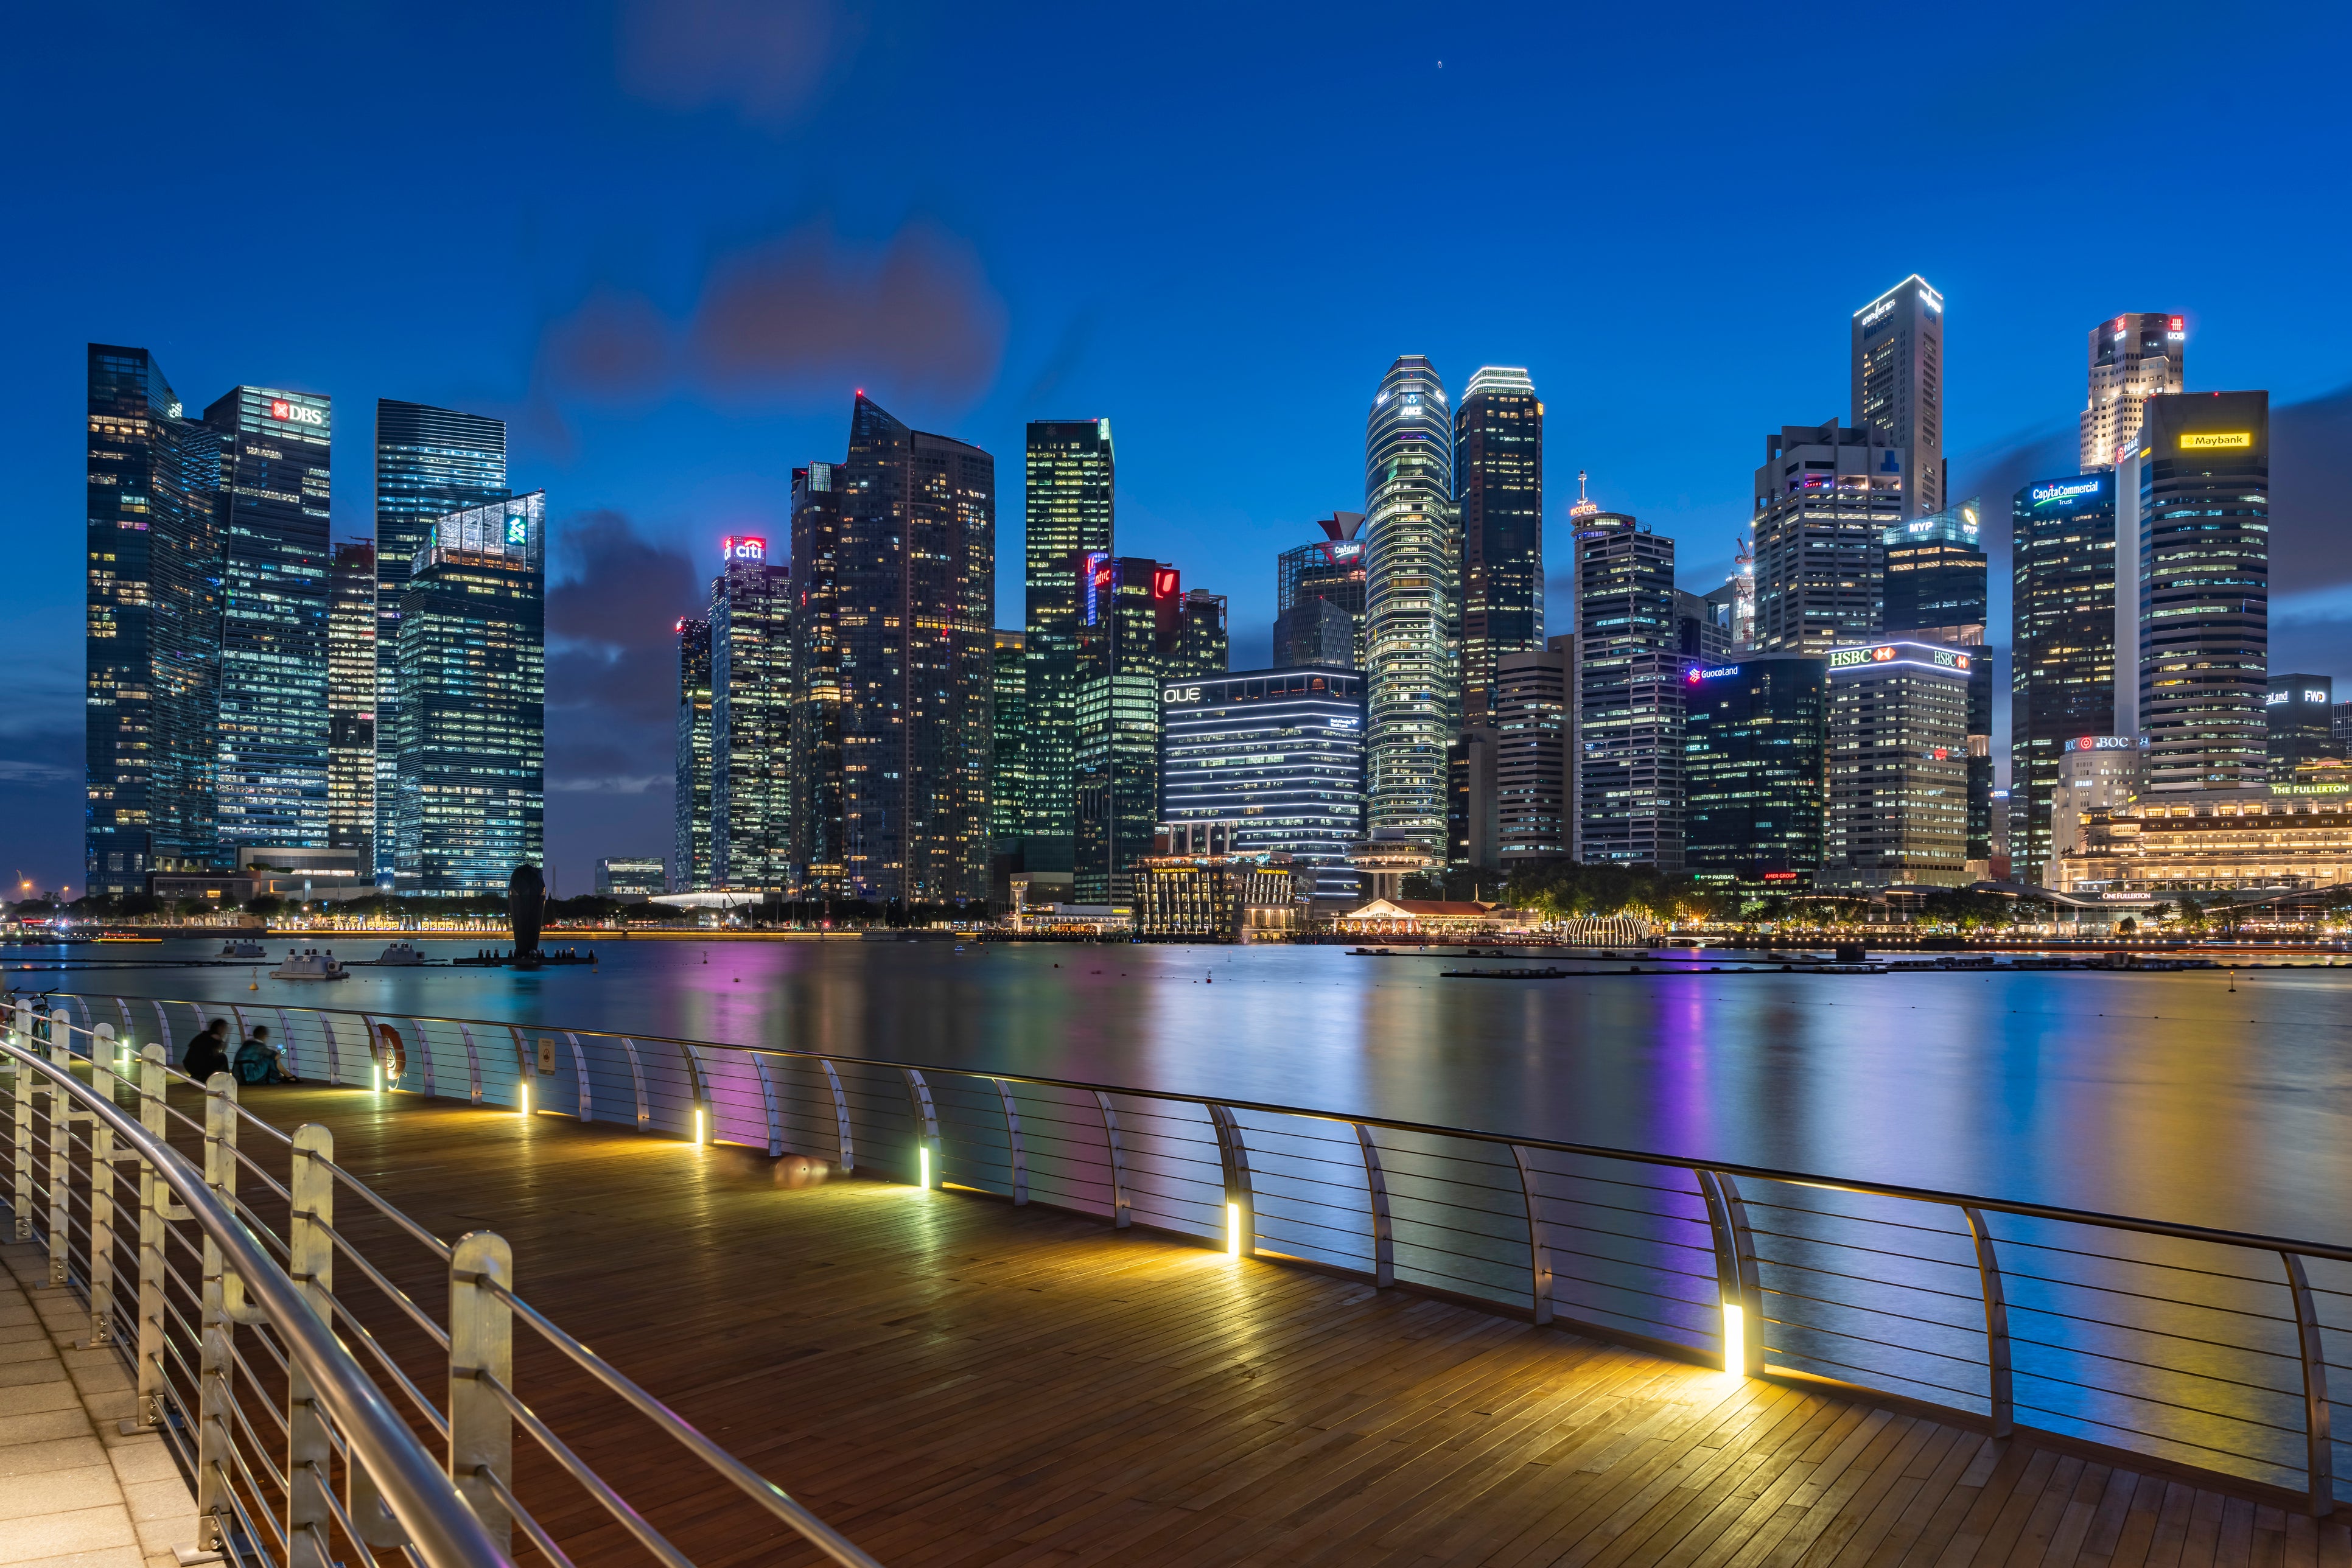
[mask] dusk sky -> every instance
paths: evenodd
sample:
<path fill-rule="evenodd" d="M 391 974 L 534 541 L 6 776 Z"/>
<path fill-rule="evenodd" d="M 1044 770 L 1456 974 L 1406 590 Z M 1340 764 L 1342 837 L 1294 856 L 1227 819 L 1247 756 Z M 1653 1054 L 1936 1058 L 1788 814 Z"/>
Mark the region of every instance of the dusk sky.
<path fill-rule="evenodd" d="M 1398 353 L 1427 353 L 1456 391 L 1480 363 L 1526 365 L 1547 403 L 1548 573 L 1559 583 L 1579 468 L 1598 500 L 1676 538 L 1685 587 L 1722 583 L 1768 428 L 1846 416 L 1849 313 L 1913 270 L 1945 294 L 1952 494 L 1982 494 L 2005 545 L 2008 495 L 2026 479 L 2073 471 L 2088 329 L 2126 309 L 2185 314 L 2189 389 L 2267 388 L 2275 410 L 2273 668 L 2352 677 L 2352 229 L 2341 75 L 2352 19 L 2345 5 L 1429 7 L 850 6 L 809 0 L 639 0 L 536 9 L 373 2 L 300 7 L 46 6 L 15 18 L 0 86 L 12 173 L 0 271 L 0 460 L 16 479 L 4 519 L 14 638 L 0 736 L 0 869 L 80 889 L 84 342 L 147 346 L 191 405 L 247 382 L 332 395 L 336 534 L 369 533 L 373 400 L 391 395 L 509 418 L 514 485 L 551 498 L 548 855 L 561 892 L 586 891 L 594 857 L 668 850 L 675 616 L 697 604 L 728 532 L 785 537 L 790 468 L 842 457 L 853 390 L 997 457 L 999 624 L 1021 624 L 1022 428 L 1030 418 L 1108 416 L 1119 456 L 1117 543 L 1232 597 L 1236 668 L 1265 661 L 1277 550 L 1310 538 L 1317 515 L 1361 507 L 1363 419 L 1379 375 Z M 1994 641 L 2007 643 L 2006 551 L 1995 557 Z"/>

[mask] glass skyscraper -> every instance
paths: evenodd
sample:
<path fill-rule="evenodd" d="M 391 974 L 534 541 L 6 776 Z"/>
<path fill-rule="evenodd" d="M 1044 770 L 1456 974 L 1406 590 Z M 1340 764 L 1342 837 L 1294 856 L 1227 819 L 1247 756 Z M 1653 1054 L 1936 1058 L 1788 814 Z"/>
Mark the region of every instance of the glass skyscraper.
<path fill-rule="evenodd" d="M 372 879 L 373 868 L 377 606 L 375 557 L 372 542 L 348 542 L 334 546 L 329 578 L 329 847 L 356 849 L 359 876 Z"/>
<path fill-rule="evenodd" d="M 678 694 L 675 746 L 674 837 L 671 863 L 674 891 L 704 891 L 712 889 L 712 679 L 710 623 L 704 618 L 684 617 L 677 621 Z"/>
<path fill-rule="evenodd" d="M 845 693 L 841 605 L 845 567 L 845 532 L 839 466 L 819 462 L 793 470 L 791 558 L 795 575 L 791 733 L 790 862 L 797 898 L 814 900 L 850 897 L 845 829 L 843 710 Z"/>
<path fill-rule="evenodd" d="M 1543 641 L 1543 405 L 1524 369 L 1488 366 L 1474 373 L 1454 415 L 1454 479 L 1462 543 L 1461 592 L 1462 711 L 1465 724 L 1482 724 L 1493 702 L 1496 662 L 1503 655 L 1538 648 Z"/>
<path fill-rule="evenodd" d="M 1075 858 L 1073 885 L 1077 903 L 1121 903 L 1129 897 L 1133 859 L 1150 853 L 1160 810 L 1160 713 L 1162 679 L 1173 679 L 1183 663 L 1185 605 L 1177 569 L 1144 557 L 1124 558 L 1096 554 L 1083 560 L 1084 586 L 1079 595 L 1079 669 L 1074 732 Z"/>
<path fill-rule="evenodd" d="M 1945 468 L 1941 437 L 1944 308 L 1942 296 L 1915 273 L 1853 314 L 1851 327 L 1851 423 L 1872 433 L 1874 443 L 1896 454 L 1899 519 L 1937 511 L 1945 506 Z"/>
<path fill-rule="evenodd" d="M 1080 564 L 1087 556 L 1113 551 L 1115 455 L 1108 419 L 1033 421 L 1027 427 L 1024 479 L 1025 666 L 1028 708 L 1024 863 L 1028 871 L 1065 872 L 1075 866 L 1075 776 Z"/>
<path fill-rule="evenodd" d="M 1885 579 L 1883 632 L 1888 637 L 1912 637 L 1979 650 L 1970 663 L 1968 727 L 1969 860 L 1985 863 L 1991 856 L 1991 795 L 1995 772 L 1990 750 L 1995 675 L 1993 658 L 1983 650 L 1989 611 L 1989 562 L 1980 539 L 1981 502 L 1972 499 L 1941 511 L 1887 527 L 1883 535 Z"/>
<path fill-rule="evenodd" d="M 765 539 L 738 535 L 725 541 L 726 563 L 710 586 L 711 784 L 710 815 L 713 885 L 720 889 L 782 893 L 790 889 L 792 582 L 788 564 L 768 560 Z"/>
<path fill-rule="evenodd" d="M 1424 355 L 1398 357 L 1385 374 L 1366 417 L 1366 510 L 1370 520 L 1365 643 L 1370 716 L 1370 831 L 1398 836 L 1433 852 L 1443 852 L 1446 839 L 1449 745 L 1459 724 L 1460 543 L 1454 496 L 1452 411 L 1441 381 Z"/>
<path fill-rule="evenodd" d="M 1028 713 L 1024 633 L 1019 629 L 998 628 L 994 635 L 992 671 L 992 753 L 990 799 L 993 854 L 1008 855 L 1017 850 L 1024 837 L 1027 795 L 1026 750 Z"/>
<path fill-rule="evenodd" d="M 1234 825 L 1236 848 L 1241 853 L 1286 853 L 1313 868 L 1317 895 L 1339 899 L 1355 892 L 1358 879 L 1346 857 L 1363 836 L 1363 676 L 1342 667 L 1302 667 L 1165 681 L 1160 693 L 1164 731 L 1160 819 L 1169 823 L 1210 822 Z"/>
<path fill-rule="evenodd" d="M 399 609 L 401 635 L 395 872 L 401 890 L 439 894 L 503 892 L 516 866 L 543 862 L 544 751 L 544 492 L 536 491 L 439 518 L 415 550 Z"/>
<path fill-rule="evenodd" d="M 1819 426 L 1786 426 L 1767 437 L 1767 458 L 1754 475 L 1754 641 L 1759 650 L 1825 653 L 1831 646 L 1877 636 L 1883 617 L 1883 539 L 1887 528 L 1906 518 L 1903 456 L 1869 427 L 1839 426 L 1833 421 Z"/>
<path fill-rule="evenodd" d="M 1280 552 L 1277 558 L 1277 616 L 1274 636 L 1275 665 L 1335 661 L 1327 656 L 1328 617 L 1313 606 L 1316 600 L 1328 605 L 1344 617 L 1349 667 L 1360 669 L 1363 664 L 1366 599 L 1366 544 L 1358 536 L 1364 521 L 1362 513 L 1338 511 L 1318 522 L 1326 538 Z M 1293 649 L 1302 649 L 1316 657 L 1292 658 Z"/>
<path fill-rule="evenodd" d="M 1631 515 L 1595 511 L 1576 518 L 1575 570 L 1578 627 L 1578 855 L 1583 862 L 1651 866 L 1673 873 L 1682 870 L 1683 676 L 1688 662 L 1680 653 L 1675 602 L 1675 542 L 1639 527 Z"/>
<path fill-rule="evenodd" d="M 1822 862 L 1828 780 L 1828 700 L 1825 657 L 1797 654 L 1750 654 L 1733 664 L 1695 665 L 1685 673 L 1684 865 L 1697 879 L 1784 890 L 1809 888 Z"/>
<path fill-rule="evenodd" d="M 2122 734 L 2116 700 L 2117 581 L 2116 475 L 2095 471 L 2035 482 L 2017 491 L 2012 500 L 2011 755 L 2009 836 L 2013 878 L 2047 885 L 2052 858 L 2052 803 L 2062 752 L 2078 737 Z"/>

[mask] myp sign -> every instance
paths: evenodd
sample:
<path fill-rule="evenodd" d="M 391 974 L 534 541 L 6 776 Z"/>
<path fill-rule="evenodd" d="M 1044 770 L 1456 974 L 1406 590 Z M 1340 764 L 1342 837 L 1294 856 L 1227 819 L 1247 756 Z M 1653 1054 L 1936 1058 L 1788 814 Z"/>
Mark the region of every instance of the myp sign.
<path fill-rule="evenodd" d="M 2091 476 L 2057 481 L 2031 487 L 2028 493 L 2032 505 L 2036 508 L 2091 497 L 2102 492 L 2105 481 L 2101 477 Z"/>

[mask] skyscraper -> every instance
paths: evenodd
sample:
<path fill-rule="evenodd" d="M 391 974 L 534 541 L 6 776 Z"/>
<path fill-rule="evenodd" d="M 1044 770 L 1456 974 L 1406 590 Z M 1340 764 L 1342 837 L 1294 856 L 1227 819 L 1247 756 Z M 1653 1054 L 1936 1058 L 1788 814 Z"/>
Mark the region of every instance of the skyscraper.
<path fill-rule="evenodd" d="M 1495 736 L 1496 826 L 1500 865 L 1506 870 L 1573 857 L 1575 839 L 1578 668 L 1575 635 L 1566 634 L 1549 638 L 1542 648 L 1503 654 L 1496 659 L 1496 693 L 1489 723 Z"/>
<path fill-rule="evenodd" d="M 1129 895 L 1131 861 L 1151 851 L 1153 828 L 1160 819 L 1161 680 L 1174 678 L 1184 654 L 1185 603 L 1177 569 L 1145 557 L 1124 558 L 1097 554 L 1085 558 L 1079 634 L 1079 678 L 1076 703 L 1074 791 L 1076 826 L 1074 886 L 1076 902 L 1098 904 L 1122 902 Z"/>
<path fill-rule="evenodd" d="M 1767 458 L 1754 477 L 1755 643 L 1758 650 L 1825 653 L 1832 645 L 1875 636 L 1882 621 L 1884 531 L 1907 516 L 1904 486 L 1906 465 L 1900 451 L 1883 443 L 1872 427 L 1847 427 L 1832 421 L 1817 427 L 1788 426 L 1767 437 Z"/>
<path fill-rule="evenodd" d="M 544 491 L 535 491 L 444 516 L 417 545 L 400 607 L 397 885 L 404 891 L 447 894 L 503 892 L 517 865 L 543 863 L 544 752 Z"/>
<path fill-rule="evenodd" d="M 354 848 L 359 877 L 371 879 L 373 868 L 377 603 L 374 546 L 368 542 L 349 542 L 334 546 L 329 582 L 329 847 Z"/>
<path fill-rule="evenodd" d="M 788 564 L 768 560 L 766 540 L 743 534 L 724 541 L 724 565 L 710 585 L 711 688 L 711 855 L 713 883 L 716 888 L 783 894 L 791 887 L 792 581 Z"/>
<path fill-rule="evenodd" d="M 1077 647 L 1083 558 L 1114 550 L 1114 449 L 1108 419 L 1035 421 L 1027 426 L 1024 476 L 1025 673 L 1028 689 L 1027 795 L 1024 810 L 1024 867 L 1030 871 L 1062 872 L 1074 866 Z"/>
<path fill-rule="evenodd" d="M 1684 864 L 1700 880 L 1787 891 L 1809 887 L 1821 865 L 1828 784 L 1829 702 L 1824 656 L 1748 653 L 1734 663 L 1694 665 L 1685 671 Z"/>
<path fill-rule="evenodd" d="M 1363 677 L 1341 666 L 1213 674 L 1204 679 L 1166 682 L 1160 692 L 1164 734 L 1161 810 L 1167 823 L 1232 823 L 1240 850 L 1287 854 L 1312 869 L 1318 896 L 1343 900 L 1358 886 L 1346 855 L 1363 834 Z"/>
<path fill-rule="evenodd" d="M 1883 535 L 1885 571 L 1883 631 L 1887 637 L 1908 637 L 1980 650 L 1984 647 L 1989 602 L 1989 562 L 1980 541 L 1981 502 L 1974 500 L 1887 528 Z M 1970 660 L 1968 724 L 1969 860 L 1989 863 L 1992 853 L 1991 794 L 1996 772 L 1990 751 L 1995 669 L 1991 654 L 1980 652 Z"/>
<path fill-rule="evenodd" d="M 1853 314 L 1852 321 L 1851 424 L 1872 432 L 1875 444 L 1892 449 L 1899 459 L 1900 519 L 1939 510 L 1946 505 L 1942 430 L 1944 300 L 1940 295 L 1915 273 Z"/>
<path fill-rule="evenodd" d="M 377 806 L 375 873 L 380 885 L 388 885 L 395 832 L 397 752 L 380 742 L 397 732 L 399 605 L 405 593 L 413 558 L 440 517 L 504 499 L 509 494 L 505 424 L 501 420 L 397 400 L 379 399 L 376 405 L 374 485 L 378 623 L 375 638 L 377 678 L 375 726 L 379 740 L 374 793 Z"/>
<path fill-rule="evenodd" d="M 1643 865 L 1671 872 L 1682 869 L 1682 686 L 1687 661 L 1679 654 L 1675 610 L 1675 541 L 1640 528 L 1631 515 L 1596 511 L 1577 517 L 1575 538 L 1578 701 L 1579 856 L 1583 862 Z"/>
<path fill-rule="evenodd" d="M 2343 756 L 2333 737 L 2333 684 L 2331 677 L 2307 674 L 2284 674 L 2269 676 L 2265 703 L 2269 777 L 2273 784 L 2292 784 L 2299 763 Z"/>
<path fill-rule="evenodd" d="M 2078 737 L 2124 734 L 2117 710 L 2117 626 L 2116 475 L 2095 471 L 2031 484 L 2017 491 L 2012 502 L 2011 755 L 2009 837 L 2013 878 L 2046 885 L 2052 867 L 2052 803 L 2062 751 Z M 2126 617 L 2126 628 L 2137 628 L 2137 613 Z M 2122 664 L 2129 680 L 2129 655 Z"/>
<path fill-rule="evenodd" d="M 1024 835 L 1026 802 L 1029 792 L 1026 764 L 1027 701 L 1024 631 L 1000 627 L 994 633 L 992 668 L 992 760 L 989 795 L 992 856 L 1017 855 Z"/>
<path fill-rule="evenodd" d="M 713 888 L 711 841 L 712 740 L 711 726 L 712 679 L 710 623 L 706 619 L 687 616 L 677 621 L 678 694 L 676 733 L 672 891 L 703 891 Z"/>
<path fill-rule="evenodd" d="M 2185 321 L 2177 314 L 2128 312 L 2093 327 L 2088 333 L 2088 401 L 2080 419 L 2080 464 L 2084 472 L 2115 466 L 2137 441 L 2145 397 L 2180 394 L 2184 388 Z"/>
<path fill-rule="evenodd" d="M 1966 650 L 1906 641 L 1882 641 L 1832 649 L 1828 656 L 1829 725 L 1829 801 L 1821 884 L 1855 889 L 1904 885 L 1959 886 L 1968 882 L 1965 732 L 1968 676 L 1975 657 Z"/>
<path fill-rule="evenodd" d="M 1300 608 L 1319 599 L 1347 617 L 1349 651 L 1346 663 L 1352 668 L 1363 668 L 1366 598 L 1366 545 L 1358 536 L 1365 518 L 1362 513 L 1337 511 L 1318 522 L 1326 538 L 1280 552 L 1277 558 L 1277 618 L 1275 640 L 1278 666 L 1286 648 L 1308 647 L 1327 657 L 1292 660 L 1296 662 L 1328 662 L 1328 634 L 1322 629 L 1327 617 L 1318 611 Z"/>
<path fill-rule="evenodd" d="M 791 752 L 790 860 L 798 898 L 814 900 L 849 897 L 847 861 L 842 837 L 845 826 L 843 625 L 841 616 L 845 533 L 839 465 L 812 463 L 793 471 L 792 552 L 796 585 L 793 625 Z"/>
<path fill-rule="evenodd" d="M 86 891 L 110 895 L 142 891 L 151 870 L 202 870 L 215 856 L 215 771 L 218 661 L 223 437 L 210 426 L 184 418 L 179 399 L 147 350 L 92 343 L 88 348 Z"/>
<path fill-rule="evenodd" d="M 1543 638 L 1543 405 L 1524 369 L 1487 366 L 1474 372 L 1454 415 L 1454 478 L 1463 552 L 1461 570 L 1461 700 L 1465 723 L 1482 723 L 1492 702 L 1496 661 L 1502 655 L 1538 648 Z"/>
<path fill-rule="evenodd" d="M 2147 400 L 2138 447 L 2117 478 L 2137 489 L 2138 724 L 2149 740 L 2150 791 L 2259 788 L 2267 779 L 2266 692 L 2269 599 L 2267 393 L 2232 392 L 2157 397 Z"/>
<path fill-rule="evenodd" d="M 1199 588 L 1186 592 L 1181 607 L 1179 646 L 1169 666 L 1169 674 L 1181 677 L 1200 677 L 1225 673 L 1231 666 L 1227 596 Z"/>
<path fill-rule="evenodd" d="M 1459 723 L 1459 532 L 1453 500 L 1452 417 L 1444 386 L 1425 356 L 1405 355 L 1391 363 L 1367 417 L 1366 510 L 1370 519 L 1366 637 L 1370 701 L 1370 827 L 1442 852 L 1446 833 L 1447 745 Z"/>
<path fill-rule="evenodd" d="M 240 385 L 208 407 L 205 422 L 221 434 L 226 450 L 221 519 L 221 618 L 215 795 L 220 847 L 243 864 L 243 850 L 262 846 L 323 847 L 328 844 L 328 610 L 331 404 L 324 396 Z"/>

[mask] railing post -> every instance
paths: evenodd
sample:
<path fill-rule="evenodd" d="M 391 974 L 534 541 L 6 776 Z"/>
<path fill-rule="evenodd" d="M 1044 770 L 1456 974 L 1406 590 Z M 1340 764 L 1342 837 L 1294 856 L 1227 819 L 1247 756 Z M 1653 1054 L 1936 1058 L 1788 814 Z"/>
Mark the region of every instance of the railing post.
<path fill-rule="evenodd" d="M 331 1130 L 316 1124 L 303 1124 L 293 1134 L 289 1190 L 289 1273 L 323 1324 L 334 1330 L 332 1294 L 333 1244 L 330 1233 L 333 1218 L 334 1178 L 326 1163 L 331 1162 L 333 1150 Z M 288 1461 L 287 1533 L 289 1568 L 331 1568 L 319 1543 L 331 1525 L 332 1511 L 328 1491 L 331 1446 L 327 1423 L 299 1360 L 289 1359 L 288 1373 Z"/>
<path fill-rule="evenodd" d="M 1375 1287 L 1385 1289 L 1394 1284 L 1392 1226 L 1383 1165 L 1369 1128 L 1360 1123 L 1352 1123 L 1365 1167 L 1373 1246 Z"/>
<path fill-rule="evenodd" d="M 511 1294 L 513 1285 L 511 1254 L 508 1242 L 494 1233 L 478 1230 L 459 1238 L 452 1252 L 449 1290 L 449 1475 L 502 1552 L 510 1551 L 512 1519 L 485 1471 L 510 1489 L 512 1420 L 505 1402 L 483 1381 L 487 1377 L 512 1388 L 511 1310 L 506 1300 L 484 1286 L 493 1282 Z"/>
<path fill-rule="evenodd" d="M 232 1506 L 226 1466 L 229 1460 L 235 1310 L 242 1305 L 242 1279 L 227 1269 L 219 1244 L 206 1232 L 202 1246 L 202 1288 L 197 1495 L 201 1549 L 222 1549 Z M 215 1072 L 206 1082 L 205 1183 L 225 1203 L 233 1206 L 236 1185 L 235 1142 L 237 1129 L 236 1083 L 230 1073 Z"/>
<path fill-rule="evenodd" d="M 593 1121 L 593 1101 L 590 1076 L 584 1052 L 576 1032 L 566 1031 L 564 1037 L 571 1047 L 574 1063 L 576 1089 L 578 1100 L 578 1120 L 584 1125 Z"/>
<path fill-rule="evenodd" d="M 1231 1110 L 1220 1103 L 1205 1102 L 1217 1137 L 1223 1178 L 1228 1233 L 1227 1250 L 1235 1257 L 1255 1257 L 1254 1188 L 1245 1143 Z"/>
<path fill-rule="evenodd" d="M 1013 1203 L 1017 1207 L 1028 1203 L 1025 1158 L 1019 1117 L 1010 1087 L 1003 1079 L 992 1079 L 1000 1099 L 1006 1128 Z"/>
<path fill-rule="evenodd" d="M 940 1142 L 935 1109 L 928 1084 L 920 1071 L 911 1068 L 900 1068 L 908 1097 L 910 1115 L 918 1140 L 918 1184 L 928 1186 L 938 1183 L 942 1173 L 939 1171 Z"/>
<path fill-rule="evenodd" d="M 113 1343 L 115 1151 L 113 1129 L 106 1122 L 93 1116 L 90 1121 L 89 1262 L 88 1275 L 91 1333 L 86 1348 L 104 1347 Z M 114 1070 L 110 1061 L 106 1065 L 110 1072 Z"/>
<path fill-rule="evenodd" d="M 13 1163 L 13 1240 L 21 1243 L 31 1240 L 33 1206 L 32 1136 L 33 1072 L 20 1066 L 14 1071 Z M 34 1030 L 34 1013 L 28 1002 L 18 1005 L 16 1029 L 17 1042 L 26 1051 L 39 1054 Z"/>
<path fill-rule="evenodd" d="M 70 1098 L 60 1086 L 52 1081 L 47 1085 L 48 1154 L 48 1225 L 47 1249 L 50 1286 L 62 1287 L 68 1283 L 70 1232 L 69 1216 L 71 1125 L 76 1119 Z M 71 1074 L 70 1016 L 65 1008 L 53 1009 L 47 1056 L 55 1070 Z"/>
<path fill-rule="evenodd" d="M 1094 1092 L 1104 1125 L 1109 1166 L 1114 1228 L 1129 1228 L 1131 1222 L 1129 1193 L 1127 1185 L 1123 1142 L 1116 1113 L 1108 1094 L 1100 1089 Z"/>
<path fill-rule="evenodd" d="M 642 1132 L 649 1128 L 650 1115 L 643 1068 L 633 1039 L 626 1037 L 616 1037 L 620 1040 L 631 1074 L 635 1091 L 636 1124 Z"/>
<path fill-rule="evenodd" d="M 2328 1517 L 2334 1510 L 2331 1418 L 2326 1373 L 2325 1348 L 2308 1280 L 2300 1255 L 2282 1252 L 2294 1312 L 2305 1400 L 2308 1508 L 2312 1518 Z"/>
<path fill-rule="evenodd" d="M 1694 1172 L 1706 1204 L 1716 1247 L 1727 1373 L 1753 1377 L 1763 1372 L 1762 1322 L 1760 1289 L 1745 1209 L 1733 1177 L 1700 1168 Z"/>
<path fill-rule="evenodd" d="M 478 1106 L 483 1103 L 484 1092 L 478 1051 L 468 1026 L 461 1020 L 458 1025 L 467 1057 L 470 1103 Z"/>
<path fill-rule="evenodd" d="M 138 1173 L 139 1211 L 137 1341 L 137 1427 L 152 1430 L 163 1423 L 164 1331 L 165 1226 L 168 1189 L 154 1166 L 142 1156 Z M 144 1130 L 159 1138 L 164 1136 L 164 1099 L 167 1078 L 165 1046 L 152 1042 L 141 1052 L 140 1119 Z"/>
<path fill-rule="evenodd" d="M 1532 1321 L 1538 1326 L 1549 1324 L 1554 1318 L 1552 1262 L 1547 1222 L 1542 1218 L 1541 1201 L 1535 1171 L 1527 1150 L 1514 1143 L 1510 1149 L 1519 1177 L 1529 1235 L 1529 1257 Z"/>
<path fill-rule="evenodd" d="M 844 1174 L 856 1170 L 852 1122 L 843 1086 L 836 1069 L 829 1059 L 818 1058 L 826 1079 L 835 1110 L 836 1124 L 838 1166 Z"/>
<path fill-rule="evenodd" d="M 1979 1278 L 1986 1327 L 1989 1376 L 1989 1412 L 1993 1437 L 2008 1438 L 2014 1431 L 2013 1384 L 2010 1334 L 2006 1313 L 2005 1292 L 1992 1235 L 1983 1214 L 1972 1205 L 1961 1205 L 1972 1238 Z"/>

